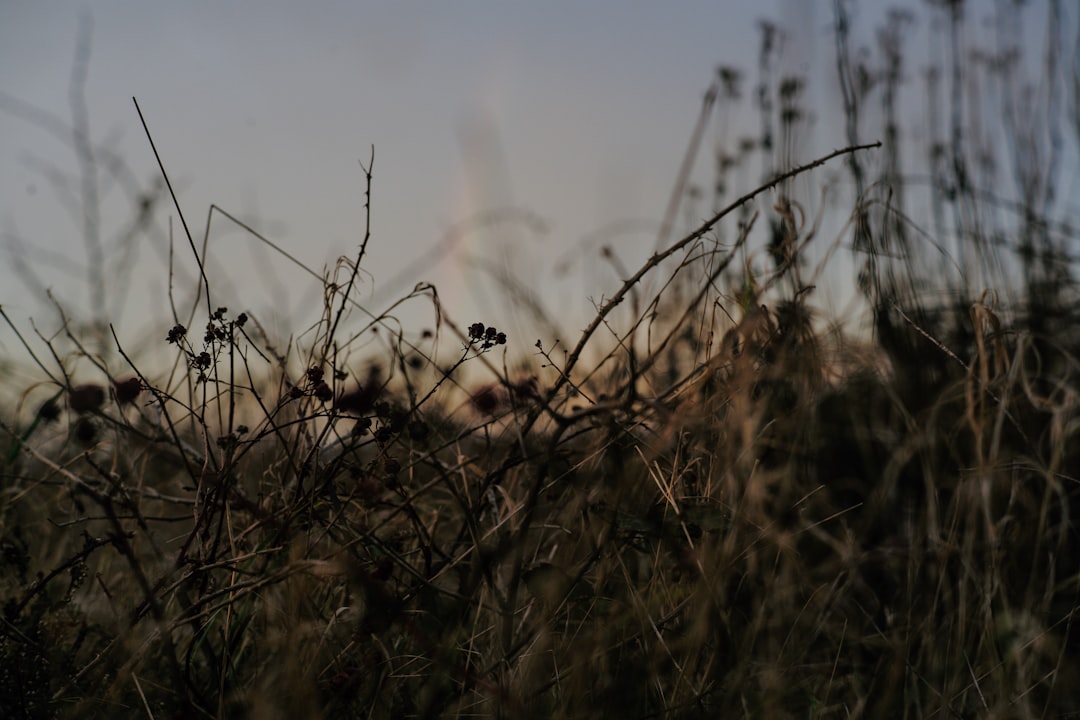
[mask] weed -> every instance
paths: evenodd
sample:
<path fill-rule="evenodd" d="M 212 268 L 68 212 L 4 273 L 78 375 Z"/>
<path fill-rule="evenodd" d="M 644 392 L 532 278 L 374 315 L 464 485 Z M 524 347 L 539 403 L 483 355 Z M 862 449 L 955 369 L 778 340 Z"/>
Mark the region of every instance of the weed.
<path fill-rule="evenodd" d="M 981 199 L 962 122 L 935 152 L 953 155 L 934 177 L 933 234 L 911 221 L 899 161 L 898 93 L 909 14 L 890 14 L 881 33 L 881 67 L 849 48 L 850 6 L 841 0 L 833 8 L 848 147 L 802 165 L 794 161 L 806 120 L 803 79 L 773 77 L 780 29 L 764 24 L 757 99 L 763 133 L 718 160 L 711 218 L 677 235 L 678 209 L 703 196 L 680 177 L 653 254 L 602 302 L 576 342 L 521 341 L 482 321 L 459 327 L 430 285 L 407 295 L 431 302 L 435 329 L 408 334 L 388 311 L 371 313 L 353 292 L 368 242 L 325 274 L 319 319 L 298 338 L 272 339 L 253 310 L 235 313 L 213 301 L 218 290 L 176 204 L 198 272 L 193 302 L 154 333 L 172 369 L 150 373 L 113 334 L 110 351 L 87 345 L 59 304 L 60 330 L 30 337 L 3 314 L 42 376 L 0 423 L 7 444 L 0 501 L 0 715 L 7 717 L 595 717 L 1042 717 L 1080 712 L 1077 601 L 1080 584 L 1080 486 L 1076 480 L 1080 371 L 1074 292 L 1044 184 L 1023 201 L 1018 239 L 1005 247 L 989 242 L 999 202 Z M 795 182 L 843 159 L 856 190 L 849 226 L 858 287 L 871 319 L 869 334 L 847 333 L 812 300 L 823 267 L 811 267 L 807 249 L 821 230 L 811 202 L 797 200 Z M 723 67 L 712 84 L 689 153 L 698 153 L 714 104 L 739 100 L 740 72 Z M 970 241 L 958 275 L 919 264 L 930 237 Z M 732 173 L 759 152 L 766 175 L 757 188 L 731 201 Z M 865 143 L 865 107 L 880 95 L 885 143 Z M 1001 294 L 969 291 L 978 280 L 1000 280 Z M 218 207 L 212 209 L 276 250 L 281 249 Z M 1033 149 L 1031 137 L 1012 127 L 1016 151 Z M 522 293 L 543 327 L 554 327 L 531 295 Z M 955 26 L 957 2 L 934 9 Z M 1018 258 L 1018 275 L 1006 283 L 1010 251 Z M 761 212 L 768 213 L 763 243 L 754 232 Z M 357 349 L 370 337 L 384 355 Z M 370 204 L 373 158 L 364 169 Z"/>

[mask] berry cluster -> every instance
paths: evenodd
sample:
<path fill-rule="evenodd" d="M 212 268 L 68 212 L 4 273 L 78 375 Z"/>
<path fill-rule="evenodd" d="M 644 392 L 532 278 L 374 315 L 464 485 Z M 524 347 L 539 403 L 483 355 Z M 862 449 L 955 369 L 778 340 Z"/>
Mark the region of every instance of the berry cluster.
<path fill-rule="evenodd" d="M 85 445 L 90 445 L 96 440 L 98 427 L 92 416 L 102 412 L 106 401 L 106 387 L 96 384 L 79 384 L 67 389 L 67 402 L 69 409 L 77 415 L 73 427 L 73 434 L 76 440 Z M 120 406 L 134 403 L 144 388 L 140 379 L 135 376 L 112 381 L 113 396 Z M 58 393 L 38 406 L 37 419 L 46 424 L 57 422 L 61 416 L 62 408 L 58 401 L 63 393 Z"/>
<path fill-rule="evenodd" d="M 240 313 L 234 321 L 226 320 L 227 307 L 219 307 L 214 312 L 207 323 L 204 335 L 204 347 L 208 347 L 213 351 L 216 343 L 231 342 L 234 328 L 242 328 L 246 323 L 248 318 L 246 313 Z M 213 355 L 205 349 L 201 353 L 196 353 L 189 347 L 183 348 L 183 344 L 188 332 L 187 328 L 181 324 L 176 324 L 167 333 L 166 341 L 170 344 L 175 344 L 184 349 L 188 356 L 189 366 L 198 371 L 197 381 L 202 382 L 207 382 L 207 371 L 211 368 L 216 350 Z"/>
<path fill-rule="evenodd" d="M 225 320 L 225 316 L 227 312 L 227 308 L 223 307 L 219 307 L 212 315 L 206 326 L 206 331 L 204 337 L 204 342 L 210 343 L 215 340 L 224 342 L 229 339 L 231 335 L 232 324 Z M 235 320 L 235 327 L 243 327 L 247 321 L 247 317 L 246 313 L 240 313 Z"/>
<path fill-rule="evenodd" d="M 290 389 L 289 394 L 294 400 L 307 396 L 314 397 L 324 403 L 333 401 L 333 391 L 330 386 L 325 380 L 325 372 L 321 367 L 313 366 L 305 372 L 305 386 L 295 386 Z"/>
<path fill-rule="evenodd" d="M 479 343 L 479 350 L 485 351 L 490 349 L 497 345 L 504 345 L 507 341 L 506 333 L 498 331 L 495 327 L 485 327 L 484 324 L 478 322 L 473 324 L 469 328 L 469 338 L 471 343 L 475 344 Z"/>

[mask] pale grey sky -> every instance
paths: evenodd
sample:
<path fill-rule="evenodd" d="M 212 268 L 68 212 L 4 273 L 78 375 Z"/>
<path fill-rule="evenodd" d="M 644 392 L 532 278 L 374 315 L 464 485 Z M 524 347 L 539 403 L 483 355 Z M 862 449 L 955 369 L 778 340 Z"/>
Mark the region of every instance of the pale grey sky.
<path fill-rule="evenodd" d="M 435 2 L 210 2 L 156 3 L 116 0 L 89 3 L 4 1 L 0 6 L 0 93 L 70 121 L 69 91 L 81 9 L 88 9 L 92 24 L 86 96 L 92 135 L 123 158 L 139 182 L 147 183 L 158 174 L 130 97 L 137 96 L 193 231 L 201 236 L 211 202 L 247 219 L 317 271 L 356 249 L 363 230 L 361 161 L 375 148 L 373 235 L 365 265 L 379 286 L 440 240 L 448 229 L 484 209 L 509 204 L 530 210 L 548 225 L 542 244 L 519 226 L 504 228 L 517 271 L 544 280 L 542 262 L 607 222 L 630 217 L 658 221 L 716 64 L 750 64 L 757 50 L 756 15 L 771 12 L 772 2 L 611 3 Z M 78 262 L 85 251 L 79 220 L 66 217 L 40 163 L 78 177 L 73 148 L 7 109 L 0 117 L 0 231 L 36 250 L 41 278 L 75 308 L 89 302 L 85 275 L 68 276 L 45 252 Z M 289 288 L 289 310 L 318 287 L 223 223 L 211 238 L 212 253 L 241 291 L 228 301 L 262 309 L 281 295 L 251 278 L 266 271 L 251 259 L 254 250 Z M 127 294 L 129 308 L 165 310 L 165 269 L 160 254 L 171 206 L 157 213 L 158 251 L 137 247 L 143 267 Z M 452 311 L 464 322 L 474 317 L 464 266 L 448 262 L 415 278 L 436 281 Z M 106 246 L 131 215 L 126 201 L 114 186 L 105 197 L 103 224 Z M 2 301 L 10 313 L 29 315 L 38 304 L 5 272 Z M 478 233 L 465 249 L 501 260 L 498 233 Z M 587 308 L 587 292 L 578 284 L 574 305 Z M 190 269 L 190 254 L 181 246 L 177 258 Z"/>
<path fill-rule="evenodd" d="M 67 136 L 56 137 L 24 115 L 29 106 L 71 123 L 70 86 L 81 12 L 92 22 L 85 94 L 92 137 L 124 160 L 135 181 L 147 186 L 159 173 L 130 99 L 137 96 L 194 234 L 201 239 L 211 202 L 243 218 L 319 273 L 340 255 L 354 256 L 364 229 L 362 163 L 375 148 L 372 232 L 362 293 L 380 309 L 420 279 L 435 282 L 454 320 L 524 324 L 499 298 L 497 309 L 481 307 L 497 298 L 465 261 L 479 256 L 522 277 L 573 330 L 589 315 L 590 301 L 618 287 L 614 273 L 592 258 L 567 280 L 553 275 L 553 261 L 597 229 L 624 220 L 633 229 L 611 239 L 631 269 L 650 252 L 705 92 L 719 64 L 745 70 L 744 99 L 723 130 L 711 123 L 694 177 L 704 183 L 711 177 L 711 148 L 759 129 L 750 98 L 757 78 L 758 18 L 770 17 L 789 31 L 777 72 L 807 74 L 814 117 L 795 161 L 804 161 L 845 144 L 835 87 L 831 3 L 794 0 L 683 0 L 679 2 L 291 2 L 280 0 L 161 2 L 102 0 L 95 2 L 0 0 L 0 250 L 7 259 L 21 242 L 31 267 L 76 315 L 92 303 L 85 268 L 87 251 L 78 210 L 78 160 Z M 219 303 L 269 316 L 277 310 L 283 324 L 317 320 L 320 286 L 218 218 L 211 234 L 211 276 Z M 127 287 L 109 289 L 130 328 L 167 317 L 166 229 L 175 212 L 169 202 L 158 207 L 152 231 L 124 250 L 115 240 L 131 217 L 130 201 L 104 171 L 99 179 L 107 269 L 132 259 L 139 269 Z M 544 221 L 543 235 L 518 220 L 471 233 L 453 256 L 394 287 L 389 282 L 439 244 L 450 229 L 487 209 L 516 206 Z M 15 319 L 48 316 L 10 261 L 0 271 L 0 302 Z M 855 37 L 867 44 L 888 3 L 862 2 Z M 179 295 L 191 292 L 192 259 L 176 224 Z M 401 315 L 412 332 L 432 324 L 429 306 L 419 301 Z M 915 39 L 911 58 L 917 63 L 927 42 Z M 826 182 L 819 174 L 807 189 Z"/>

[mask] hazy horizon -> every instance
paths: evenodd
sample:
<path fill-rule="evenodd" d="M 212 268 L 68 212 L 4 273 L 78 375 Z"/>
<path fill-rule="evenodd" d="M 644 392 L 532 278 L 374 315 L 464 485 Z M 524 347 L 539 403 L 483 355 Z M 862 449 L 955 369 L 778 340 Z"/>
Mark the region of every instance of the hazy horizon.
<path fill-rule="evenodd" d="M 618 287 L 618 272 L 599 258 L 599 243 L 582 245 L 604 229 L 620 263 L 632 271 L 651 252 L 705 93 L 720 65 L 743 70 L 742 100 L 718 107 L 707 129 L 691 181 L 705 189 L 706 200 L 679 213 L 676 233 L 707 217 L 716 150 L 729 151 L 760 128 L 753 102 L 761 37 L 758 21 L 770 16 L 784 34 L 772 77 L 803 76 L 809 116 L 790 162 L 805 162 L 846 144 L 836 86 L 831 3 L 785 0 L 765 5 L 747 2 L 688 2 L 676 6 L 579 4 L 360 5 L 267 3 L 152 5 L 120 1 L 97 3 L 86 13 L 75 3 L 12 3 L 0 8 L 0 252 L 18 254 L 37 277 L 11 262 L 0 274 L 0 302 L 15 321 L 53 317 L 32 288 L 40 283 L 76 312 L 90 306 L 77 157 L 68 135 L 51 133 L 37 111 L 71 124 L 71 87 L 80 87 L 100 164 L 113 152 L 130 170 L 130 184 L 150 188 L 160 174 L 130 98 L 138 98 L 196 241 L 201 241 L 211 203 L 243 219 L 319 274 L 340 256 L 354 258 L 363 235 L 363 169 L 374 147 L 372 232 L 357 298 L 380 311 L 419 281 L 435 282 L 447 311 L 461 325 L 482 319 L 530 333 L 529 319 L 509 309 L 478 264 L 514 275 L 540 294 L 551 314 L 573 334 L 600 298 Z M 136 262 L 130 286 L 109 289 L 112 317 L 128 334 L 161 327 L 168 310 L 168 232 L 173 222 L 177 300 L 187 300 L 194 287 L 194 265 L 170 200 L 157 204 L 151 230 L 120 251 L 116 242 L 132 219 L 132 200 L 109 172 L 100 172 L 98 189 L 106 264 Z M 210 236 L 210 275 L 216 301 L 298 334 L 319 317 L 322 285 L 218 216 Z M 922 6 L 908 44 L 912 76 L 937 59 Z M 841 256 L 815 300 L 842 304 L 851 294 L 852 272 Z M 864 6 L 855 12 L 857 45 L 871 45 L 885 8 Z M 839 161 L 799 181 L 810 202 L 843 173 Z M 417 300 L 399 312 L 407 332 L 418 332 L 434 320 L 429 302 Z M 455 228 L 471 228 L 438 263 L 424 260 Z M 474 219 L 513 207 L 510 221 L 482 226 Z M 727 198 L 761 181 L 751 167 Z M 841 229 L 850 205 L 830 214 L 831 230 Z M 555 265 L 572 259 L 575 272 L 560 277 Z M 514 337 L 526 352 L 536 338 Z M 90 41 L 80 66 L 79 37 Z M 823 232 L 821 253 L 837 239 Z M 81 67 L 86 82 L 71 79 Z M 1074 197 L 1074 185 L 1058 196 Z"/>

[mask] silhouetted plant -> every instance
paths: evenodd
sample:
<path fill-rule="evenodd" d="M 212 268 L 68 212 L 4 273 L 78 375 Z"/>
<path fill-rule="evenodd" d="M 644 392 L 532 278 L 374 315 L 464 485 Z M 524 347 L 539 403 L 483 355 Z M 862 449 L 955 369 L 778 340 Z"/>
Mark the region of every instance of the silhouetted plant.
<path fill-rule="evenodd" d="M 847 147 L 813 161 L 798 158 L 810 119 L 806 78 L 776 75 L 785 29 L 764 22 L 755 97 L 762 134 L 716 154 L 713 213 L 678 232 L 679 211 L 706 202 L 681 173 L 653 254 L 596 305 L 596 314 L 572 344 L 528 292 L 515 295 L 554 336 L 521 342 L 483 321 L 458 326 L 432 286 L 422 284 L 383 312 L 373 312 L 354 292 L 367 244 L 316 279 L 324 290 L 316 321 L 298 338 L 272 338 L 254 310 L 230 314 L 192 237 L 196 293 L 152 334 L 172 368 L 149 372 L 113 334 L 109 353 L 92 351 L 58 302 L 59 332 L 26 334 L 0 309 L 41 375 L 0 423 L 6 439 L 0 504 L 0 715 L 6 718 L 128 716 L 600 717 L 977 716 L 1035 718 L 1080 712 L 1077 605 L 1080 493 L 1076 480 L 1080 367 L 1065 211 L 1036 171 L 1061 172 L 1048 152 L 1063 142 L 1063 101 L 1046 99 L 1046 134 L 1025 133 L 1017 107 L 1002 121 L 1017 183 L 1028 192 L 1015 207 L 987 190 L 997 171 L 965 124 L 964 87 L 930 88 L 931 112 L 949 115 L 948 134 L 933 126 L 921 180 L 901 113 L 907 35 L 917 16 L 893 11 L 878 34 L 879 54 L 853 49 L 852 4 L 839 0 L 832 6 Z M 844 330 L 814 299 L 819 276 L 806 250 L 823 231 L 817 200 L 801 199 L 797 179 L 842 158 L 853 183 L 851 220 L 844 230 L 868 319 L 866 333 Z M 962 2 L 932 6 L 951 43 L 949 78 L 1016 78 L 1014 52 L 976 59 L 962 47 Z M 741 100 L 742 72 L 725 66 L 710 84 L 688 156 L 698 153 L 714 109 Z M 435 328 L 411 334 L 393 316 L 401 301 L 429 301 Z M 1060 38 L 1047 43 L 1051 87 L 1067 90 Z M 957 273 L 921 258 L 965 241 Z M 735 188 L 756 162 L 764 181 L 740 196 Z M 214 206 L 210 210 L 281 252 L 255 229 Z M 373 160 L 363 167 L 370 196 Z"/>

